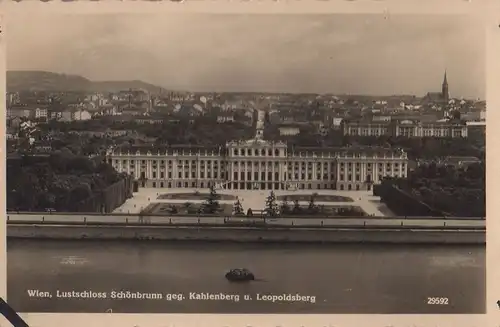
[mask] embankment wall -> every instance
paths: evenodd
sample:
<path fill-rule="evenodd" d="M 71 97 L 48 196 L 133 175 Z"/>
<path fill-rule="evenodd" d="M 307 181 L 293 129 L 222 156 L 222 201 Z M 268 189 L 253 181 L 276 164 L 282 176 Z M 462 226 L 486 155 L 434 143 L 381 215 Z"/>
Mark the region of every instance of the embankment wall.
<path fill-rule="evenodd" d="M 475 244 L 480 245 L 486 243 L 486 231 L 448 230 L 374 229 L 319 229 L 309 228 L 299 229 L 275 228 L 271 229 L 261 228 L 198 227 L 108 226 L 76 226 L 54 225 L 7 225 L 7 238 L 63 239 L 122 240 L 154 240 L 179 241 L 243 242 L 320 243 L 388 243 L 401 244 L 405 243 L 416 244 Z"/>

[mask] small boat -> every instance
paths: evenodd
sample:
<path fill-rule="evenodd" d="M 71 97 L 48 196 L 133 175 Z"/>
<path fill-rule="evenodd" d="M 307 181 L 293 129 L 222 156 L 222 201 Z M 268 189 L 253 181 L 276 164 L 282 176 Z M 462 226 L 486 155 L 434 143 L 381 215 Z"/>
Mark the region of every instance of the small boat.
<path fill-rule="evenodd" d="M 226 273 L 225 277 L 230 281 L 239 281 L 237 282 L 244 281 L 251 281 L 255 280 L 255 278 L 254 274 L 247 269 L 243 268 L 235 268 L 237 269 L 232 269 L 228 272 Z"/>

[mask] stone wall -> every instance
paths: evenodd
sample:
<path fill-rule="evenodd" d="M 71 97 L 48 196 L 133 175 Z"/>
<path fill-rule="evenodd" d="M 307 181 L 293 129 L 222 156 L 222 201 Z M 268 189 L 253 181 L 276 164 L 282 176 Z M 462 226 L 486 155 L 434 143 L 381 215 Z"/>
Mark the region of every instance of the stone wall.
<path fill-rule="evenodd" d="M 136 227 L 98 226 L 61 226 L 21 225 L 8 225 L 7 230 L 7 237 L 16 238 L 80 239 L 113 240 L 125 239 L 130 240 L 199 241 L 255 242 L 330 243 L 358 243 L 431 244 L 486 244 L 486 232 L 478 231 L 392 230 L 328 229 L 296 229 L 292 231 L 287 229 L 230 228 L 190 227 Z"/>

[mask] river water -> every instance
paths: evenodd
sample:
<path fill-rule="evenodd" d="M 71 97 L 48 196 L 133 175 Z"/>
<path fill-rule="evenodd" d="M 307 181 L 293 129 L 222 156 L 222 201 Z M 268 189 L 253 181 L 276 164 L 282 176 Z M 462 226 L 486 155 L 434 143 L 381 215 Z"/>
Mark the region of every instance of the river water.
<path fill-rule="evenodd" d="M 386 313 L 484 313 L 486 292 L 485 246 L 426 246 L 404 245 L 326 245 L 186 243 L 103 241 L 8 240 L 8 301 L 17 310 L 23 312 L 95 312 L 138 313 Z M 248 283 L 230 283 L 224 277 L 225 271 L 236 266 L 250 269 L 259 280 Z M 229 300 L 202 300 L 190 299 L 191 292 L 240 295 L 239 301 L 234 297 Z M 112 298 L 112 294 L 123 294 L 127 291 L 145 293 L 161 293 L 163 299 L 142 299 Z M 62 298 L 72 291 L 81 292 L 106 293 L 106 298 Z M 294 301 L 265 301 L 267 295 L 301 295 Z M 447 304 L 428 304 L 428 297 L 446 298 Z M 29 296 L 28 289 L 33 294 L 35 290 L 46 291 L 51 298 Z M 249 295 L 252 300 L 244 300 L 243 295 Z M 169 297 L 182 296 L 181 301 Z"/>

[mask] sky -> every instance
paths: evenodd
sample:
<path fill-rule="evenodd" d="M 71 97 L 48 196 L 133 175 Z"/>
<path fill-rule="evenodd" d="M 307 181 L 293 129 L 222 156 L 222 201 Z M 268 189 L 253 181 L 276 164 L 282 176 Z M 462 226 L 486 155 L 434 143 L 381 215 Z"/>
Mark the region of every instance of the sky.
<path fill-rule="evenodd" d="M 229 91 L 356 94 L 379 95 L 410 94 L 420 96 L 430 91 L 440 91 L 445 69 L 447 73 L 451 97 L 485 98 L 485 31 L 483 25 L 469 17 L 450 15 L 396 15 L 386 16 L 375 14 L 303 14 L 299 15 L 269 14 L 164 14 L 113 14 L 85 15 L 49 14 L 15 18 L 7 21 L 7 66 L 9 70 L 39 70 L 80 75 L 93 80 L 140 80 L 170 89 L 193 91 Z"/>

